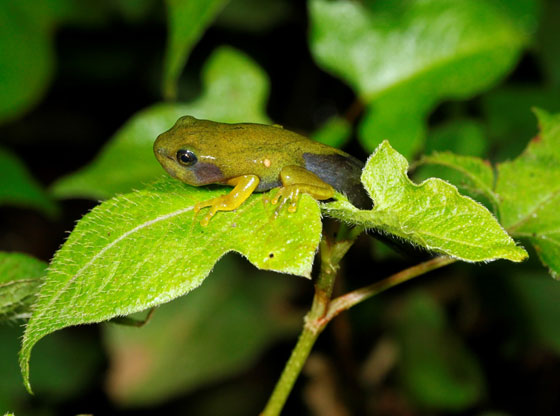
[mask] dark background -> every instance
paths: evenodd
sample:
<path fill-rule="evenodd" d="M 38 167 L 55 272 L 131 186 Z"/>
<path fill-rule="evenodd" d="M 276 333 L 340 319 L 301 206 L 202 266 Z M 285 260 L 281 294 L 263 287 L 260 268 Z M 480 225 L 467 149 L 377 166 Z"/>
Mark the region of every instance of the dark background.
<path fill-rule="evenodd" d="M 531 260 L 517 266 L 502 261 L 487 265 L 456 265 L 399 287 L 344 314 L 321 336 L 308 367 L 289 400 L 284 414 L 346 414 L 321 412 L 314 403 L 310 389 L 316 388 L 320 397 L 331 398 L 350 414 L 403 415 L 430 414 L 528 414 L 551 415 L 560 413 L 560 356 L 547 340 L 535 335 L 541 318 L 552 320 L 558 338 L 558 307 L 540 315 L 519 294 L 525 278 L 548 279 L 539 290 L 560 292 L 531 252 Z M 131 115 L 161 99 L 160 83 L 166 32 L 164 5 L 154 0 L 148 12 L 135 19 L 127 18 L 114 9 L 97 22 L 86 25 L 62 25 L 55 32 L 56 70 L 44 98 L 27 113 L 0 126 L 0 143 L 14 151 L 43 186 L 89 163 L 109 138 Z M 344 115 L 355 101 L 352 89 L 317 67 L 310 54 L 307 39 L 307 11 L 304 1 L 285 1 L 283 15 L 256 31 L 219 21 L 208 29 L 192 51 L 180 82 L 179 99 L 187 102 L 200 92 L 199 70 L 213 49 L 226 43 L 248 54 L 268 73 L 271 89 L 267 112 L 271 119 L 287 128 L 306 133 L 316 130 L 332 115 Z M 104 376 L 110 362 L 102 343 L 99 325 L 66 329 L 63 341 L 71 349 L 76 338 L 87 345 L 88 352 L 77 351 L 95 357 L 79 384 L 79 389 L 64 395 L 60 391 L 28 397 L 17 390 L 16 414 L 66 415 L 82 413 L 131 415 L 166 414 L 257 414 L 264 404 L 295 342 L 295 336 L 272 344 L 252 364 L 235 374 L 180 395 L 156 407 L 126 409 L 111 401 L 104 388 Z M 401 380 L 398 363 L 390 366 L 379 382 L 369 384 L 359 381 L 368 355 L 384 341 L 415 343 L 415 338 L 402 338 L 400 317 L 411 295 L 419 291 L 433 298 L 444 313 L 448 330 L 478 361 L 484 377 L 484 392 L 475 403 L 460 409 L 444 409 L 414 400 Z M 0 250 L 25 252 L 48 262 L 77 220 L 98 203 L 85 200 L 62 200 L 62 215 L 54 221 L 33 210 L 7 206 L 0 207 Z M 391 254 L 365 235 L 349 253 L 343 267 L 338 293 L 370 283 L 369 269 L 381 277 L 418 262 L 427 254 L 409 249 L 405 255 Z M 503 85 L 542 85 L 545 80 L 535 49 L 529 49 Z M 440 104 L 429 121 L 433 126 L 457 110 L 467 116 L 484 117 L 479 96 L 467 101 Z M 302 314 L 312 298 L 310 282 L 291 278 L 292 293 L 286 301 Z M 19 329 L 17 324 L 3 328 L 2 343 L 11 344 Z M 354 139 L 345 149 L 364 160 L 368 156 Z M 11 350 L 3 353 L 2 360 L 17 361 Z M 51 370 L 53 379 L 64 377 L 57 372 L 56 359 Z M 497 154 L 501 144 L 492 143 L 491 149 Z M 17 377 L 7 379 L 7 383 L 22 383 Z M 39 360 L 37 352 L 31 366 Z"/>

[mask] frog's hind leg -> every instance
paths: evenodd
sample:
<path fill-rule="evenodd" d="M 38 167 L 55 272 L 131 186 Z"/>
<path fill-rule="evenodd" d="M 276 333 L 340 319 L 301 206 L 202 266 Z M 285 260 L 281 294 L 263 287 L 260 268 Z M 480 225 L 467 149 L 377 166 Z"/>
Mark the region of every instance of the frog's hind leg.
<path fill-rule="evenodd" d="M 280 178 L 282 186 L 271 202 L 274 204 L 280 202 L 277 212 L 289 201 L 288 211 L 293 212 L 297 211 L 297 206 L 300 195 L 305 193 L 310 195 L 317 200 L 325 200 L 333 197 L 335 193 L 334 188 L 319 178 L 318 176 L 304 168 L 297 166 L 291 165 L 283 168 L 280 174 Z"/>

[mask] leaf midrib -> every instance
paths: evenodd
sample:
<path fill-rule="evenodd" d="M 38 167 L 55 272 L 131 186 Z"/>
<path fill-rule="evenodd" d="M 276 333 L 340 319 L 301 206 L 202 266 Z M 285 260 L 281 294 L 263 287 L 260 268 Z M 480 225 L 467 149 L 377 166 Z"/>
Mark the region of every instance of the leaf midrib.
<path fill-rule="evenodd" d="M 534 205 L 532 209 L 515 223 L 506 228 L 508 232 L 514 235 L 521 234 L 514 231 L 522 226 L 537 214 L 537 212 L 547 204 L 553 199 L 560 195 L 560 187 L 553 191 L 544 198 Z"/>
<path fill-rule="evenodd" d="M 133 234 L 152 225 L 185 213 L 193 210 L 194 206 L 190 206 L 155 218 L 138 225 L 135 227 L 122 234 L 117 238 L 105 246 L 83 266 L 77 271 L 55 295 L 54 294 L 48 304 L 41 308 L 41 313 L 34 317 L 33 321 L 37 321 L 44 315 L 44 311 L 48 310 L 80 275 L 93 264 L 100 257 L 106 252 L 117 244 Z M 50 269 L 55 273 L 56 269 Z"/>

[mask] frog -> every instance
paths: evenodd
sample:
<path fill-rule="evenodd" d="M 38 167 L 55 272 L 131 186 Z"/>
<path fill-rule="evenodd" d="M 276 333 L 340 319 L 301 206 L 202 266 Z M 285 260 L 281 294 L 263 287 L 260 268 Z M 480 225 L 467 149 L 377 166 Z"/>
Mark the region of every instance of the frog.
<path fill-rule="evenodd" d="M 276 213 L 287 203 L 289 212 L 296 212 L 300 195 L 307 194 L 320 201 L 332 199 L 336 192 L 342 193 L 359 209 L 369 209 L 371 201 L 360 181 L 363 164 L 360 160 L 343 151 L 315 141 L 277 125 L 250 123 L 225 123 L 201 119 L 186 115 L 178 119 L 172 128 L 159 135 L 153 144 L 153 151 L 158 161 L 170 176 L 192 186 L 223 185 L 234 187 L 228 194 L 196 203 L 193 209 L 195 214 L 208 207 L 208 211 L 200 223 L 205 227 L 218 211 L 234 211 L 254 192 L 265 192 L 275 188 L 280 188 L 271 200 L 264 198 L 265 203 L 279 204 Z"/>

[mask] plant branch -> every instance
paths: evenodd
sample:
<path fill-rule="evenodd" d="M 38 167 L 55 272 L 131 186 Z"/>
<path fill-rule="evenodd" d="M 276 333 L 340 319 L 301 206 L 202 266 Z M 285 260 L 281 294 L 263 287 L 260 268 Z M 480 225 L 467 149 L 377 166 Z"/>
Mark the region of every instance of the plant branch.
<path fill-rule="evenodd" d="M 340 262 L 359 234 L 357 229 L 340 228 L 339 239 L 335 242 L 330 241 L 324 236 L 320 245 L 321 266 L 319 276 L 315 284 L 315 293 L 311 309 L 304 318 L 304 328 L 290 357 L 261 416 L 279 416 L 287 399 L 310 353 L 315 342 L 328 323 L 340 313 L 365 300 L 390 288 L 420 275 L 452 263 L 457 260 L 446 257 L 438 257 L 401 271 L 383 280 L 353 291 L 331 301 L 332 292 L 336 276 L 340 266 Z"/>
<path fill-rule="evenodd" d="M 305 317 L 303 330 L 295 347 L 289 359 L 261 416 L 275 416 L 279 415 L 307 359 L 316 340 L 325 327 L 324 317 L 328 310 L 337 273 L 340 267 L 340 262 L 359 234 L 353 230 L 349 230 L 342 223 L 338 238 L 336 242 L 331 241 L 324 235 L 320 245 L 320 259 L 321 263 L 319 275 L 315 284 L 315 292 L 311 308 Z"/>
<path fill-rule="evenodd" d="M 447 257 L 437 257 L 427 261 L 411 267 L 372 284 L 350 292 L 335 299 L 330 302 L 328 310 L 323 319 L 326 320 L 325 325 L 340 313 L 367 299 L 388 289 L 418 276 L 453 263 L 458 260 Z"/>

